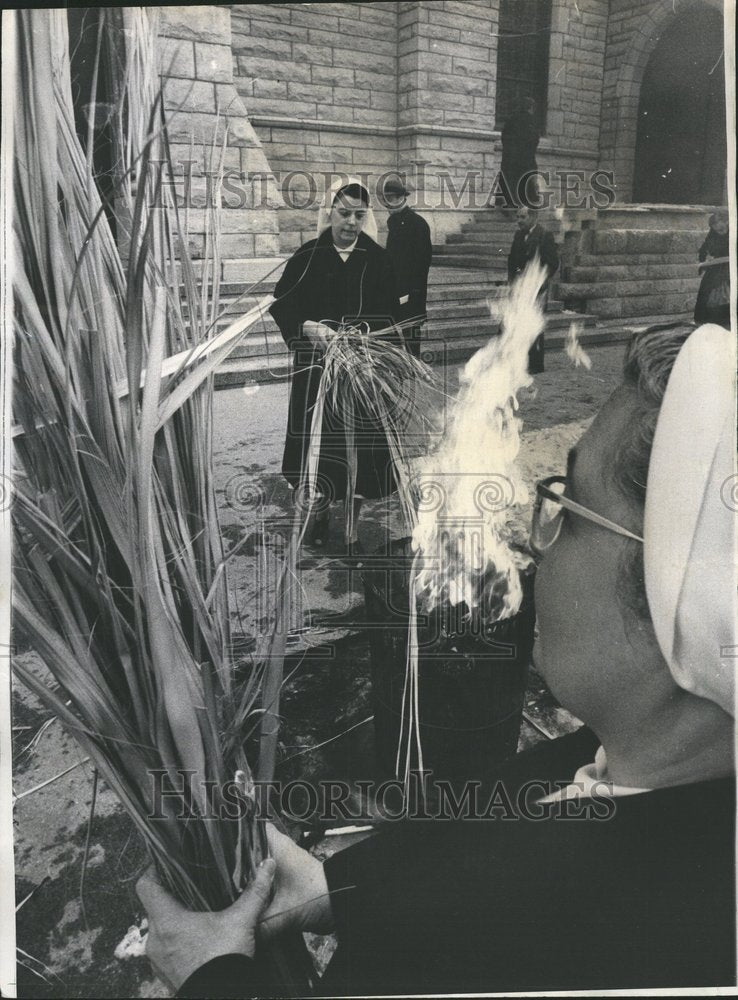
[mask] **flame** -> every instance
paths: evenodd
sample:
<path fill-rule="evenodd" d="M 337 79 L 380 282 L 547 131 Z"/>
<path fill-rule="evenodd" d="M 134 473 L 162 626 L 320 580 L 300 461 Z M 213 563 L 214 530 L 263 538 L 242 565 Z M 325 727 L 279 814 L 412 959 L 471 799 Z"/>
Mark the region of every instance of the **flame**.
<path fill-rule="evenodd" d="M 418 462 L 416 483 L 419 498 L 418 517 L 412 538 L 415 555 L 414 590 L 424 608 L 466 606 L 466 617 L 478 611 L 487 623 L 515 615 L 523 598 L 519 572 L 528 560 L 510 546 L 509 510 L 513 505 L 528 503 L 528 492 L 516 466 L 522 421 L 517 415 L 519 391 L 533 382 L 527 371 L 528 351 L 545 324 L 540 294 L 548 273 L 536 258 L 502 298 L 489 306 L 493 316 L 500 321 L 502 331 L 468 361 L 461 376 L 461 388 L 440 447 Z"/>
<path fill-rule="evenodd" d="M 571 323 L 568 331 L 565 348 L 566 354 L 576 367 L 582 366 L 589 370 L 592 365 L 591 359 L 581 346 L 579 339 L 583 329 L 583 325 L 577 321 Z"/>

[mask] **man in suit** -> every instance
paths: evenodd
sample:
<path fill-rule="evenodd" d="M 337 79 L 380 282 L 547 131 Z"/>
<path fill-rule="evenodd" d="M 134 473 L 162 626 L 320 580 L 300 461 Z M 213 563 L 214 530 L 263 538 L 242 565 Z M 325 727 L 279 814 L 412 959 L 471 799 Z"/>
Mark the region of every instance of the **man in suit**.
<path fill-rule="evenodd" d="M 389 212 L 386 248 L 390 256 L 396 276 L 397 290 L 400 300 L 400 322 L 407 325 L 402 328 L 409 350 L 415 357 L 419 357 L 422 327 L 427 317 L 426 306 L 428 274 L 431 263 L 432 251 L 430 229 L 426 221 L 406 203 L 410 192 L 398 174 L 386 179 L 383 188 L 383 201 Z"/>
<path fill-rule="evenodd" d="M 536 211 L 523 205 L 517 212 L 517 227 L 508 258 L 508 279 L 511 283 L 537 255 L 548 271 L 548 278 L 542 290 L 542 295 L 547 296 L 549 282 L 559 265 L 559 254 L 552 234 L 538 222 Z M 544 335 L 540 334 L 530 349 L 528 370 L 532 375 L 544 372 Z"/>

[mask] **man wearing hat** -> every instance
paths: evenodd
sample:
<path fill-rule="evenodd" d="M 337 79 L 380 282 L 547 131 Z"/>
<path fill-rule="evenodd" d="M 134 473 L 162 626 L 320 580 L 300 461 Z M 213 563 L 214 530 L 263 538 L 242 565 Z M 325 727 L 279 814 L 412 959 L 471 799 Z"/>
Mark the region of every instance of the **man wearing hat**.
<path fill-rule="evenodd" d="M 386 248 L 391 258 L 396 277 L 397 289 L 400 300 L 400 320 L 409 350 L 415 357 L 419 357 L 422 326 L 426 319 L 427 280 L 432 256 L 430 229 L 426 221 L 406 204 L 409 190 L 400 175 L 390 175 L 384 182 L 382 199 L 389 212 Z"/>
<path fill-rule="evenodd" d="M 547 271 L 548 276 L 542 290 L 545 308 L 550 280 L 559 266 L 559 257 L 557 248 L 552 234 L 540 224 L 535 210 L 524 205 L 517 210 L 517 227 L 508 257 L 508 280 L 511 284 L 525 269 L 534 258 L 538 257 Z M 529 374 L 538 374 L 544 372 L 544 336 L 542 332 L 529 350 L 528 369 Z"/>

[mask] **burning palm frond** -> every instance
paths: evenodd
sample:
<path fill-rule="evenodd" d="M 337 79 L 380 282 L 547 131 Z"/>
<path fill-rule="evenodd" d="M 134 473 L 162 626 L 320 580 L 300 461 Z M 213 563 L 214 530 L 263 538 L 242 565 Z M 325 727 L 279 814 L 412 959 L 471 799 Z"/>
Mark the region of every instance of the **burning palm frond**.
<path fill-rule="evenodd" d="M 533 382 L 527 371 L 528 351 L 545 326 L 541 297 L 548 271 L 535 259 L 493 308 L 501 327 L 500 333 L 468 361 L 461 376 L 461 388 L 440 446 L 420 462 L 416 486 L 420 501 L 413 539 L 414 558 L 410 576 L 410 613 L 406 672 L 396 770 L 404 778 L 407 791 L 413 755 L 421 773 L 423 766 L 419 712 L 418 604 L 427 611 L 437 608 L 459 620 L 478 619 L 482 627 L 512 616 L 519 610 L 523 597 L 520 573 L 531 563 L 528 557 L 511 546 L 510 508 L 528 501 L 528 492 L 516 466 L 522 422 L 517 415 L 519 391 Z"/>
<path fill-rule="evenodd" d="M 577 322 L 572 322 L 567 333 L 565 348 L 566 354 L 573 363 L 575 367 L 584 366 L 587 370 L 591 369 L 592 363 L 591 359 L 581 346 L 580 339 L 583 328 L 581 323 Z"/>

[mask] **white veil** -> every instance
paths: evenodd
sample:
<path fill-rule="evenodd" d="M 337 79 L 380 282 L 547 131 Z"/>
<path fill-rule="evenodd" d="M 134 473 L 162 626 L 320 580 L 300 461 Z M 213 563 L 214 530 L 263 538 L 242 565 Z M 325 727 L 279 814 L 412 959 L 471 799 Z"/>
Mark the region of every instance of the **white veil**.
<path fill-rule="evenodd" d="M 376 219 L 369 198 L 369 191 L 366 185 L 357 176 L 343 176 L 335 178 L 326 192 L 324 202 L 319 209 L 316 236 L 319 237 L 326 228 L 330 227 L 330 214 L 334 201 L 341 190 L 351 185 L 357 185 L 367 192 L 368 206 L 367 216 L 362 232 L 371 238 L 374 242 L 378 242 L 378 233 Z"/>

